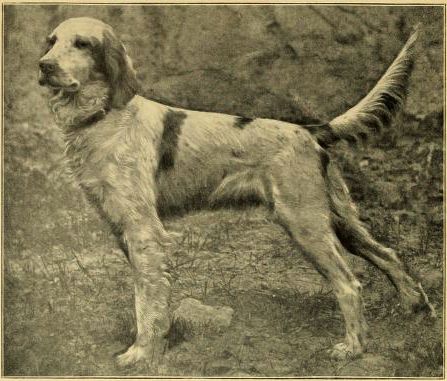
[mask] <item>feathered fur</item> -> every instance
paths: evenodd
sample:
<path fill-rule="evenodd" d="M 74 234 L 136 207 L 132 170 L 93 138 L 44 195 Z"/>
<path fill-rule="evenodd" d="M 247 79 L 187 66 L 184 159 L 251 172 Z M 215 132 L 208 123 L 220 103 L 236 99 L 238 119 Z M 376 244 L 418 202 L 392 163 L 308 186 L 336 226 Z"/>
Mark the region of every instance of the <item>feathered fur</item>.
<path fill-rule="evenodd" d="M 322 144 L 328 146 L 334 144 L 340 139 L 344 139 L 349 141 L 364 140 L 373 132 L 380 132 L 384 127 L 388 127 L 393 120 L 394 116 L 401 108 L 407 94 L 408 86 L 413 66 L 414 58 L 415 44 L 418 38 L 419 30 L 417 29 L 410 37 L 398 55 L 371 91 L 353 107 L 344 113 L 330 121 L 328 125 L 332 134 L 327 131 L 315 129 L 316 136 L 322 140 Z"/>
<path fill-rule="evenodd" d="M 130 59 L 126 52 L 125 48 L 112 31 L 105 30 L 103 36 L 104 62 L 107 79 L 111 87 L 112 98 L 111 100 L 113 107 L 120 108 L 124 107 L 139 91 L 139 85 L 136 77 L 136 73 L 133 67 Z"/>
<path fill-rule="evenodd" d="M 72 127 L 77 127 L 89 120 L 89 118 L 98 113 L 105 115 L 109 107 L 110 89 L 106 83 L 101 81 L 92 82 L 82 88 L 79 92 L 73 93 L 66 93 L 62 91 L 58 91 L 50 100 L 49 104 L 58 124 L 65 128 Z"/>

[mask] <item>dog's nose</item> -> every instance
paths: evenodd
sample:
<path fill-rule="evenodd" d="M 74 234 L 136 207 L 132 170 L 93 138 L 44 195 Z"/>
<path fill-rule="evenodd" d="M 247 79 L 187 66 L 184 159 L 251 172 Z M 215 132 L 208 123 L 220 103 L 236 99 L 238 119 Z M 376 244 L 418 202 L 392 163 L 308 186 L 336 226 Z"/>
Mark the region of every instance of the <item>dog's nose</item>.
<path fill-rule="evenodd" d="M 49 74 L 55 71 L 56 67 L 56 65 L 55 61 L 51 60 L 43 60 L 39 62 L 39 66 L 41 71 L 46 74 Z"/>

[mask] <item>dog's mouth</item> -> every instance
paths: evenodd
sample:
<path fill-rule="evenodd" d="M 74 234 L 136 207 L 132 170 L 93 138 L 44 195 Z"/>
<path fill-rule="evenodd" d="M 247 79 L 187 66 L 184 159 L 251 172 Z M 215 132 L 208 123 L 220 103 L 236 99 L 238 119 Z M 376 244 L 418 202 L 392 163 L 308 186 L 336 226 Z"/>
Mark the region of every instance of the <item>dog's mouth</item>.
<path fill-rule="evenodd" d="M 78 91 L 80 87 L 80 83 L 76 80 L 71 80 L 67 83 L 63 83 L 58 80 L 55 76 L 41 73 L 40 74 L 38 82 L 40 86 L 45 86 L 51 89 L 56 93 L 62 91 L 66 92 L 73 93 Z"/>

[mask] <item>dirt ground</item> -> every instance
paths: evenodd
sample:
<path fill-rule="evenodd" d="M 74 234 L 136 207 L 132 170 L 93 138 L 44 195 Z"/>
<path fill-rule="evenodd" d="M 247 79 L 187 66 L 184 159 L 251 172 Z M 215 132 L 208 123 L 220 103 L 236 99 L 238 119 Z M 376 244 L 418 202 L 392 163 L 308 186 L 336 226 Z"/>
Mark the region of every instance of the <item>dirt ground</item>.
<path fill-rule="evenodd" d="M 3 372 L 9 376 L 127 376 L 142 375 L 255 377 L 354 376 L 385 377 L 440 377 L 444 375 L 443 294 L 444 245 L 443 170 L 443 7 L 250 6 L 90 6 L 22 5 L 5 7 L 4 128 Z M 130 52 L 147 96 L 165 99 L 178 106 L 252 116 L 270 117 L 300 123 L 328 120 L 352 105 L 368 91 L 399 50 L 416 22 L 424 25 L 406 107 L 393 128 L 372 139 L 368 146 L 349 147 L 343 143 L 331 151 L 331 157 L 340 165 L 365 222 L 378 240 L 396 249 L 411 270 L 419 276 L 439 316 L 433 320 L 422 314 L 404 315 L 393 287 L 380 272 L 358 259 L 351 261 L 363 285 L 366 315 L 370 330 L 367 351 L 360 359 L 337 362 L 330 359 L 326 350 L 342 339 L 344 327 L 334 294 L 263 209 L 204 211 L 165 220 L 167 228 L 183 234 L 169 257 L 173 276 L 173 309 L 185 297 L 197 298 L 207 304 L 233 307 L 235 312 L 230 328 L 224 332 L 196 337 L 169 347 L 157 367 L 116 368 L 113 356 L 130 345 L 135 334 L 132 281 L 129 266 L 108 231 L 65 172 L 61 135 L 46 107 L 46 91 L 37 85 L 37 64 L 41 43 L 48 32 L 65 18 L 82 15 L 100 18 L 114 26 Z"/>

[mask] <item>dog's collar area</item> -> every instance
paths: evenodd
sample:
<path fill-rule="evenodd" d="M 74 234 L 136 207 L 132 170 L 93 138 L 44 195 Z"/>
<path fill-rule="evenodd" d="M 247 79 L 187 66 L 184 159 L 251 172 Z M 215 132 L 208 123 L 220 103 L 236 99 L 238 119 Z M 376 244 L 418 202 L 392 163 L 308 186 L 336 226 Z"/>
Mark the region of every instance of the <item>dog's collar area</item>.
<path fill-rule="evenodd" d="M 73 124 L 71 127 L 79 128 L 83 128 L 88 127 L 96 123 L 105 118 L 106 115 L 108 110 L 103 109 L 96 112 L 90 116 L 78 122 Z"/>

